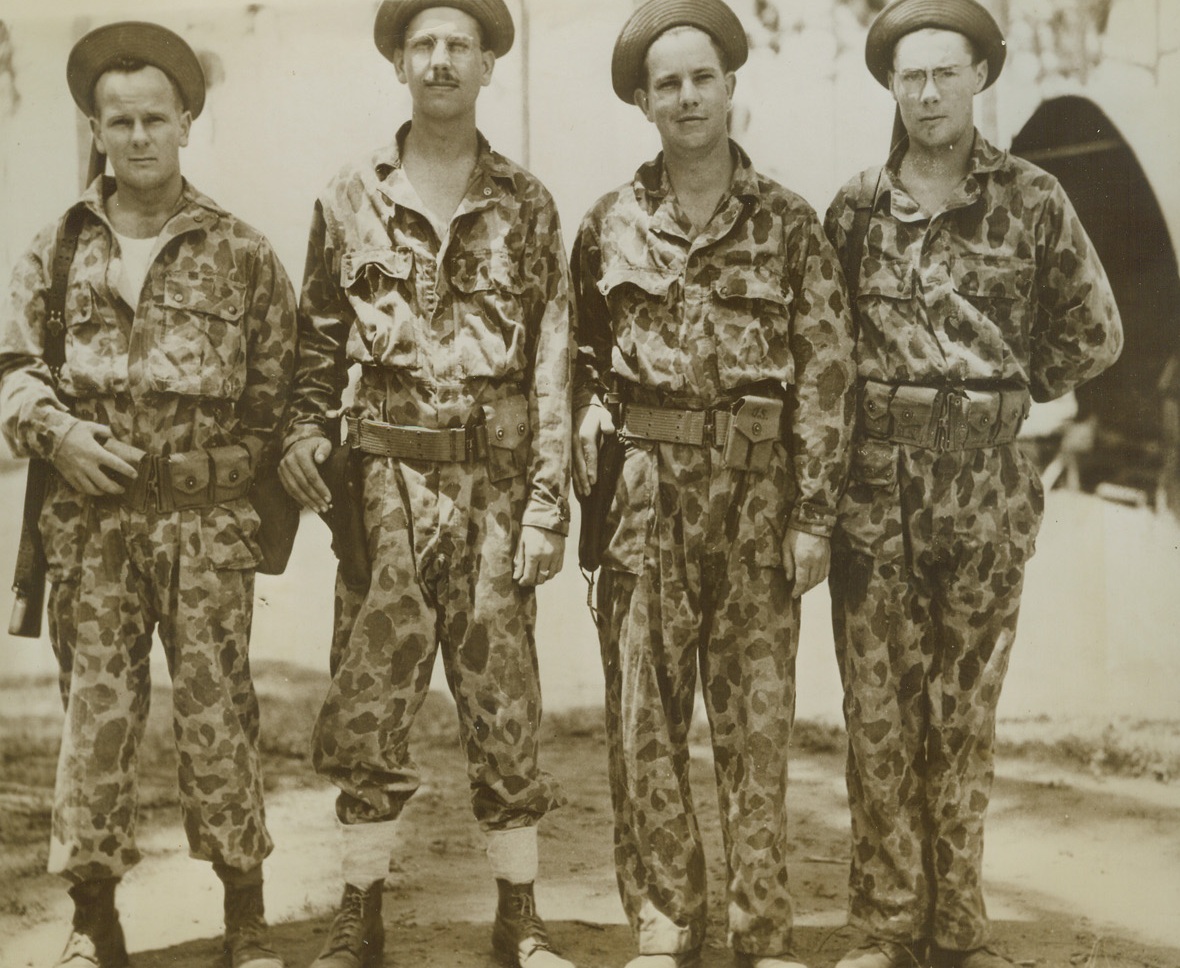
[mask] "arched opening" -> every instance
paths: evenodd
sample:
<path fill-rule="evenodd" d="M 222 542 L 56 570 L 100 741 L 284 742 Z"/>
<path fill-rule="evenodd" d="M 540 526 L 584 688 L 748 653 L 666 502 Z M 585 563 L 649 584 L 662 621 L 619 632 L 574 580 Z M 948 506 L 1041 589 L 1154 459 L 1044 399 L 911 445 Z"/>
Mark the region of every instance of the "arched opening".
<path fill-rule="evenodd" d="M 1080 468 L 1082 486 L 1089 491 L 1106 482 L 1140 490 L 1153 498 L 1168 457 L 1169 417 L 1165 417 L 1166 383 L 1174 381 L 1180 349 L 1180 276 L 1173 244 L 1155 194 L 1136 154 L 1110 119 L 1092 100 L 1078 96 L 1062 96 L 1043 101 L 1013 140 L 1012 153 L 1028 159 L 1057 177 L 1070 197 L 1107 270 L 1124 325 L 1125 347 L 1119 362 L 1077 391 L 1078 419 L 1095 419 L 1095 448 Z"/>

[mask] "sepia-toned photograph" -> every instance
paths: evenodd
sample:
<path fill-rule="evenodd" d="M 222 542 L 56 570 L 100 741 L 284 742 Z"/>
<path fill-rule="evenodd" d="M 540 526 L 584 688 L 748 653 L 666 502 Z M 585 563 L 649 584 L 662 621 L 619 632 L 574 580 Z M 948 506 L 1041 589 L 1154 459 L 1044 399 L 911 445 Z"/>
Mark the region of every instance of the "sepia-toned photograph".
<path fill-rule="evenodd" d="M 0 618 L 0 968 L 1180 968 L 1180 2 L 1158 0 L 6 0 L 0 14 Z"/>

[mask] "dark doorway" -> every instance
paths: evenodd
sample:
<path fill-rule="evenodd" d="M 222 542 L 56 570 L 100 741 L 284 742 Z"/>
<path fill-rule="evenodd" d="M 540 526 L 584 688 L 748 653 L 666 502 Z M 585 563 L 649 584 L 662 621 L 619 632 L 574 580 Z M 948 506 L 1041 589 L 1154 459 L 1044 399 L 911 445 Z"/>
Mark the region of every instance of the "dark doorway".
<path fill-rule="evenodd" d="M 1161 382 L 1169 362 L 1180 355 L 1180 277 L 1173 245 L 1153 189 L 1131 146 L 1104 112 L 1086 97 L 1064 96 L 1043 101 L 1013 140 L 1011 153 L 1026 158 L 1057 177 L 1071 199 L 1109 275 L 1125 330 L 1125 348 L 1118 363 L 1076 392 L 1080 419 L 1096 418 L 1096 447 L 1082 469 L 1082 485 L 1089 490 L 1106 481 L 1142 490 L 1153 497 L 1165 459 L 1162 440 L 1167 436 Z"/>

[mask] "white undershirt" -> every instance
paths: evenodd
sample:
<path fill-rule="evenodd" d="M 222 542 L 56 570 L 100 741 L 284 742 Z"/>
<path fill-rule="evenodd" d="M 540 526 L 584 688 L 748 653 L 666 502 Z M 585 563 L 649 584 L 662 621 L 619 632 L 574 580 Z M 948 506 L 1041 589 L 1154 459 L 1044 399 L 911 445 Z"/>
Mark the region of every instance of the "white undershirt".
<path fill-rule="evenodd" d="M 132 309 L 137 309 L 142 289 L 151 263 L 151 256 L 159 236 L 140 239 L 128 237 L 115 232 L 121 252 L 121 270 L 117 283 L 118 292 Z"/>

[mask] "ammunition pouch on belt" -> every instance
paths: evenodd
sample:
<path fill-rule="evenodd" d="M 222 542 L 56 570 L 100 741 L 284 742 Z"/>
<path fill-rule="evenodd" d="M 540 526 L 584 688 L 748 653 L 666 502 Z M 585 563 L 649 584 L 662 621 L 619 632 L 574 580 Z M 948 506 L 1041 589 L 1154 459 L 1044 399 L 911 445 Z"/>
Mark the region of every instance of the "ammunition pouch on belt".
<path fill-rule="evenodd" d="M 364 453 L 398 459 L 445 463 L 467 463 L 491 458 L 490 448 L 515 451 L 529 436 L 528 400 L 520 395 L 500 399 L 479 407 L 464 426 L 436 429 L 405 425 L 396 425 L 354 416 L 345 416 L 346 440 L 350 445 Z"/>
<path fill-rule="evenodd" d="M 162 456 L 146 455 L 140 461 L 135 481 L 128 482 L 124 492 L 118 499 L 123 505 L 138 511 L 154 510 L 161 513 L 220 505 L 248 496 L 253 478 L 249 451 L 242 445 L 229 445 Z"/>
<path fill-rule="evenodd" d="M 905 384 L 896 385 L 870 380 L 864 382 L 861 391 L 860 427 L 868 436 L 893 442 L 942 451 L 952 451 L 985 448 L 1008 443 L 1015 439 L 1029 410 L 1031 398 L 1027 388 L 984 390 L 961 387 L 934 387 Z"/>
<path fill-rule="evenodd" d="M 696 446 L 718 446 L 722 448 L 722 460 L 725 467 L 742 470 L 764 470 L 769 466 L 775 440 L 782 440 L 784 403 L 781 399 L 755 395 L 747 395 L 737 399 L 730 407 L 699 410 L 659 407 L 627 403 L 622 406 L 622 436 L 639 439 Z"/>

